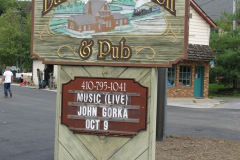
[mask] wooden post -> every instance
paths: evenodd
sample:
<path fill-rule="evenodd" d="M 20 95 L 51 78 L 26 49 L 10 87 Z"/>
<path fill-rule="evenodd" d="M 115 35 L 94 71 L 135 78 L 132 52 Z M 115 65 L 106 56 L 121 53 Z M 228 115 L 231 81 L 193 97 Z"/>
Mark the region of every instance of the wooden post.
<path fill-rule="evenodd" d="M 122 67 L 100 67 L 88 66 L 84 67 L 80 66 L 59 66 L 58 71 L 58 90 L 57 94 L 56 117 L 55 147 L 55 160 L 68 159 L 68 160 L 75 159 L 97 160 L 108 159 L 124 160 L 128 159 L 151 160 L 155 160 L 155 152 L 156 130 L 156 118 L 157 96 L 157 69 L 153 68 L 144 68 Z M 129 78 L 133 78 L 137 81 L 142 85 L 148 87 L 149 91 L 148 98 L 147 125 L 147 131 L 140 131 L 137 135 L 132 138 L 121 137 L 103 136 L 92 135 L 82 134 L 75 134 L 71 131 L 64 125 L 61 124 L 61 100 L 62 84 L 74 79 L 75 76 L 94 77 L 106 77 Z"/>
<path fill-rule="evenodd" d="M 156 136 L 156 140 L 158 141 L 162 141 L 163 138 L 165 133 L 166 114 L 167 94 L 167 69 L 165 68 L 158 68 L 158 87 L 157 110 L 157 117 Z"/>

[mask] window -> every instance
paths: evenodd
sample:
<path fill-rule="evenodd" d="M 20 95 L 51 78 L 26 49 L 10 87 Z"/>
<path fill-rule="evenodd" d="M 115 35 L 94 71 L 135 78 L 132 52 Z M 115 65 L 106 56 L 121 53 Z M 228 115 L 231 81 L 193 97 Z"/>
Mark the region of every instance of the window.
<path fill-rule="evenodd" d="M 106 27 L 108 27 L 108 21 L 106 21 Z"/>
<path fill-rule="evenodd" d="M 88 25 L 88 30 L 92 29 L 91 28 L 91 25 Z"/>
<path fill-rule="evenodd" d="M 124 23 L 127 23 L 127 19 L 124 19 Z"/>
<path fill-rule="evenodd" d="M 109 21 L 109 27 L 111 27 L 111 21 Z"/>
<path fill-rule="evenodd" d="M 179 81 L 179 86 L 182 87 L 190 87 L 191 85 L 191 66 L 180 66 Z"/>
<path fill-rule="evenodd" d="M 79 30 L 81 33 L 81 26 L 79 26 Z"/>
<path fill-rule="evenodd" d="M 123 20 L 121 18 L 120 23 L 120 27 L 123 23 Z"/>
<path fill-rule="evenodd" d="M 118 24 L 118 20 L 116 20 L 116 24 Z"/>
<path fill-rule="evenodd" d="M 74 29 L 74 23 L 72 21 L 70 24 L 70 28 L 73 29 Z"/>
<path fill-rule="evenodd" d="M 84 25 L 84 32 L 86 29 L 86 25 Z"/>
<path fill-rule="evenodd" d="M 168 75 L 167 86 L 172 87 L 174 87 L 176 84 L 176 65 L 173 65 L 172 68 L 168 68 Z"/>

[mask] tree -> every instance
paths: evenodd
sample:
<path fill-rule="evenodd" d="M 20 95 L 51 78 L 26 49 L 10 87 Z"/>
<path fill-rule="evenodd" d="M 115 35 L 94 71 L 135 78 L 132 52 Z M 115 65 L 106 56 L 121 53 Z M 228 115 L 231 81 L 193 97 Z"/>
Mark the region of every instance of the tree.
<path fill-rule="evenodd" d="M 31 3 L 27 2 L 18 2 L 14 0 L 17 4 L 14 3 L 13 7 L 7 8 L 4 9 L 0 17 L 0 31 L 1 29 L 0 36 L 0 64 L 9 66 L 19 64 L 20 54 L 21 52 L 22 58 L 22 67 L 26 70 L 31 70 L 32 66 L 30 58 L 31 38 Z M 23 25 L 23 29 L 20 28 L 21 16 L 22 16 Z M 21 15 L 13 11 L 19 10 L 21 11 Z M 3 0 L 0 0 L 4 2 L 4 4 L 7 3 Z M 9 0 L 9 2 L 11 1 L 13 0 Z"/>
<path fill-rule="evenodd" d="M 4 13 L 6 13 L 8 9 L 15 8 L 19 7 L 18 6 L 18 4 L 16 0 L 0 0 L 0 16 Z"/>
<path fill-rule="evenodd" d="M 215 68 L 210 68 L 210 76 L 218 79 L 220 83 L 224 84 L 228 84 L 232 83 L 232 85 L 235 90 L 237 88 L 237 84 L 240 74 L 240 28 L 234 29 L 233 28 L 233 21 L 240 22 L 240 9 L 238 9 L 235 14 L 227 13 L 223 13 L 219 20 L 216 21 L 217 27 L 218 25 L 217 32 L 212 32 L 211 34 L 210 45 L 214 52 L 217 58 L 217 63 L 216 61 Z"/>

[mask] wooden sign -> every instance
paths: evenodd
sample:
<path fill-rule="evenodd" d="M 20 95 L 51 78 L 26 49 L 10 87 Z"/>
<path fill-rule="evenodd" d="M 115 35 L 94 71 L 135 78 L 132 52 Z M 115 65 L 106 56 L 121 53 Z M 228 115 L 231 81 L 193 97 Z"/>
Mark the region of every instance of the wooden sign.
<path fill-rule="evenodd" d="M 164 67 L 171 66 L 172 63 L 176 63 L 180 60 L 186 58 L 187 53 L 188 35 L 188 14 L 189 0 L 97 0 L 33 0 L 33 4 L 32 45 L 31 55 L 41 60 L 46 64 L 81 65 L 126 66 Z"/>
<path fill-rule="evenodd" d="M 80 77 L 76 77 L 74 80 L 62 85 L 62 113 L 61 120 L 62 124 L 68 126 L 70 130 L 74 131 L 76 133 L 83 133 L 103 135 L 126 136 L 131 136 L 135 135 L 142 130 L 146 130 L 147 122 L 147 110 L 148 88 L 142 86 L 137 82 L 133 79 L 107 78 L 98 78 Z"/>

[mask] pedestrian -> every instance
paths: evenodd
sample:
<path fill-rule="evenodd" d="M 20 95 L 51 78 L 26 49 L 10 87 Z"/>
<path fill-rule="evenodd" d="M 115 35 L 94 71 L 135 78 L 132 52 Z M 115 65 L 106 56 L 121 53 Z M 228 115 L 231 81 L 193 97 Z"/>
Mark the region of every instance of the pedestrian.
<path fill-rule="evenodd" d="M 43 87 L 43 73 L 38 67 L 37 71 L 37 75 L 39 82 L 39 89 L 42 89 Z"/>
<path fill-rule="evenodd" d="M 47 85 L 48 87 L 49 75 L 49 70 L 46 64 L 44 71 L 44 83 L 45 81 L 44 89 Z"/>
<path fill-rule="evenodd" d="M 8 98 L 8 91 L 10 95 L 10 97 L 12 97 L 11 84 L 13 81 L 13 74 L 10 70 L 9 67 L 6 67 L 6 69 L 3 75 L 1 83 L 2 84 L 4 80 L 4 97 L 7 98 Z"/>

